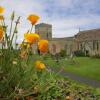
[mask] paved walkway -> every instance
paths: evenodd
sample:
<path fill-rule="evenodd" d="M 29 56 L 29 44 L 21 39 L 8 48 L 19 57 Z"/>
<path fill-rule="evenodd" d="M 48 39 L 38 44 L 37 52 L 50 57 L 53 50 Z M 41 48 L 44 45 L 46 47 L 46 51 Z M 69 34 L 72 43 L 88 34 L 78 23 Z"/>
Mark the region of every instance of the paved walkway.
<path fill-rule="evenodd" d="M 61 69 L 55 68 L 51 68 L 49 67 L 51 70 L 55 72 L 59 72 L 59 74 L 65 77 L 67 77 L 73 80 L 77 81 L 81 83 L 86 84 L 93 87 L 98 88 L 100 88 L 100 81 L 98 81 L 91 79 L 81 76 L 75 74 L 70 72 L 67 72 Z"/>

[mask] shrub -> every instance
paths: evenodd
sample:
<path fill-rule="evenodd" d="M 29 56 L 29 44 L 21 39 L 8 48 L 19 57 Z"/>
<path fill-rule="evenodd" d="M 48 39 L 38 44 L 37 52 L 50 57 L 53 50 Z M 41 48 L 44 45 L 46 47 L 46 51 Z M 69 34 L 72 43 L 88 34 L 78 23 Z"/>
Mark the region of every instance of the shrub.
<path fill-rule="evenodd" d="M 83 51 L 79 50 L 77 51 L 75 51 L 74 54 L 75 56 L 80 57 L 84 57 L 85 55 L 85 53 Z"/>
<path fill-rule="evenodd" d="M 93 58 L 100 58 L 100 55 L 98 54 L 91 56 Z"/>
<path fill-rule="evenodd" d="M 66 55 L 66 50 L 61 50 L 59 54 L 61 58 L 62 57 L 65 57 Z"/>

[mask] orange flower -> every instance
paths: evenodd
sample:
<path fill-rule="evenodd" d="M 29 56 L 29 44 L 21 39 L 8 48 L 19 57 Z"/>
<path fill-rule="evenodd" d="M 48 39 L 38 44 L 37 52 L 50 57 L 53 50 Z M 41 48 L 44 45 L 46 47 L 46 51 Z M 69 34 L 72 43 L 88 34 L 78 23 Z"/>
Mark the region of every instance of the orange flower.
<path fill-rule="evenodd" d="M 2 29 L 0 29 L 0 41 L 3 37 L 3 33 L 4 33 Z"/>
<path fill-rule="evenodd" d="M 4 11 L 4 9 L 1 5 L 0 7 L 0 13 L 1 15 Z"/>
<path fill-rule="evenodd" d="M 45 69 L 45 64 L 40 61 L 36 61 L 36 64 L 35 62 L 36 67 L 38 70 L 42 70 Z"/>
<path fill-rule="evenodd" d="M 31 44 L 37 42 L 40 38 L 38 34 L 34 33 L 26 34 L 28 33 L 24 34 L 24 37 L 27 42 Z"/>
<path fill-rule="evenodd" d="M 38 47 L 41 53 L 46 53 L 48 50 L 48 41 L 46 40 L 40 40 L 38 44 Z"/>
<path fill-rule="evenodd" d="M 0 20 L 4 20 L 4 16 L 0 15 Z"/>
<path fill-rule="evenodd" d="M 32 26 L 33 25 L 38 21 L 40 17 L 36 15 L 32 14 L 30 15 L 29 15 L 27 19 L 31 22 Z"/>

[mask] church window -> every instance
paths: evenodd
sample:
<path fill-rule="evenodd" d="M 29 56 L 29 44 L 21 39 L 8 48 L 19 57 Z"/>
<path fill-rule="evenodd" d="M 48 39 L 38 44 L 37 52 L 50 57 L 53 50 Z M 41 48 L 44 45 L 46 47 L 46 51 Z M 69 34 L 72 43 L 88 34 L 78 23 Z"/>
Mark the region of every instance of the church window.
<path fill-rule="evenodd" d="M 93 41 L 93 50 L 95 50 L 95 41 Z"/>
<path fill-rule="evenodd" d="M 97 51 L 99 48 L 99 44 L 97 40 Z"/>
<path fill-rule="evenodd" d="M 56 45 L 54 43 L 52 46 L 53 49 L 53 53 L 56 53 Z"/>

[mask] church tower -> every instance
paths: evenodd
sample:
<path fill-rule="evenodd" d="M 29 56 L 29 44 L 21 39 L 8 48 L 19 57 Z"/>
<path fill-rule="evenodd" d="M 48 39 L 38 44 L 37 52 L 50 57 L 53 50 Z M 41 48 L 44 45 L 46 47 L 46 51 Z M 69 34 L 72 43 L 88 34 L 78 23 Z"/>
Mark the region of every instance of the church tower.
<path fill-rule="evenodd" d="M 35 33 L 39 34 L 41 38 L 41 39 L 45 39 L 50 40 L 52 39 L 52 25 L 43 23 L 41 23 L 36 25 L 35 26 Z"/>

